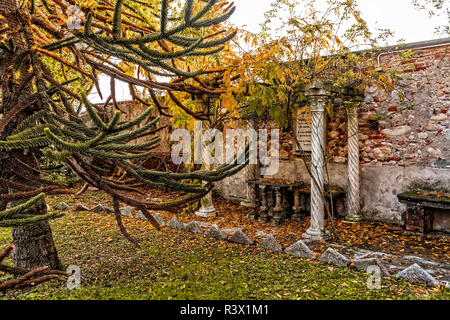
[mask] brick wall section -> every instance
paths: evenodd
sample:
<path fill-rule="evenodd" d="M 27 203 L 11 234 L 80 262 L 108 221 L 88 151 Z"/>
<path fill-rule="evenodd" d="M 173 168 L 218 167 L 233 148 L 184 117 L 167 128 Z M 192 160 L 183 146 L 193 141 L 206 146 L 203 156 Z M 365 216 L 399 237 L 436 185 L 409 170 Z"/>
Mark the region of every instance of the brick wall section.
<path fill-rule="evenodd" d="M 406 100 L 401 103 L 395 90 L 390 94 L 376 87 L 367 87 L 365 101 L 365 109 L 359 114 L 360 134 L 360 157 L 362 165 L 398 165 L 402 166 L 417 165 L 430 165 L 437 160 L 450 159 L 450 43 L 436 47 L 413 49 L 414 54 L 406 61 L 398 63 L 401 52 L 386 52 L 379 55 L 378 60 L 382 68 L 395 67 L 403 71 L 402 78 L 399 84 L 399 89 L 406 95 Z M 347 139 L 346 116 L 345 111 L 337 109 L 332 116 L 328 118 L 327 133 L 329 158 L 331 162 L 342 163 L 347 162 Z M 292 130 L 287 132 L 282 132 L 280 144 L 281 148 L 280 155 L 281 160 L 294 160 Z M 270 121 L 260 121 L 260 127 L 275 125 Z"/>
<path fill-rule="evenodd" d="M 365 109 L 359 114 L 360 134 L 360 159 L 362 165 L 391 166 L 398 165 L 402 166 L 419 165 L 430 166 L 434 161 L 442 159 L 450 160 L 450 43 L 438 47 L 419 49 L 412 49 L 414 53 L 409 60 L 398 63 L 398 57 L 403 52 L 386 52 L 379 55 L 378 59 L 381 67 L 396 67 L 404 71 L 403 78 L 400 85 L 407 99 L 405 102 L 400 102 L 396 93 L 390 94 L 375 87 L 366 88 Z M 327 120 L 328 155 L 331 162 L 342 163 L 347 162 L 347 119 L 344 110 L 335 109 L 334 114 Z M 280 128 L 280 160 L 296 160 L 293 134 L 294 120 L 293 118 L 288 129 Z M 132 102 L 121 102 L 119 106 L 127 112 L 122 120 L 131 118 L 144 110 L 139 105 Z M 171 130 L 166 129 L 158 135 L 163 139 L 159 151 L 170 151 L 169 142 Z M 272 120 L 260 118 L 256 122 L 256 127 L 269 129 L 277 127 Z M 159 125 L 171 124 L 162 118 Z M 245 129 L 245 124 L 241 123 L 237 126 Z"/>
<path fill-rule="evenodd" d="M 438 160 L 445 159 L 450 160 L 450 128 L 449 124 L 450 108 L 450 44 L 438 47 L 420 49 L 413 49 L 414 53 L 409 60 L 404 62 L 398 67 L 405 72 L 399 86 L 406 97 L 405 103 L 400 101 L 395 91 L 389 94 L 375 87 L 367 88 L 365 100 L 368 112 L 361 115 L 360 121 L 361 139 L 361 159 L 363 163 L 390 165 L 429 165 Z M 391 67 L 400 53 L 388 53 L 380 56 L 379 60 L 382 67 Z"/>
<path fill-rule="evenodd" d="M 169 118 L 161 116 L 159 121 L 154 128 L 158 128 L 168 126 L 156 134 L 142 137 L 131 141 L 131 143 L 141 143 L 146 142 L 160 136 L 161 140 L 158 147 L 153 151 L 158 151 L 165 152 L 170 151 L 170 137 L 173 130 L 172 125 Z M 145 111 L 147 107 L 138 102 L 134 101 L 121 101 L 123 102 L 118 102 L 118 106 L 122 112 L 120 119 L 120 121 L 128 121 L 133 119 Z M 155 108 L 153 112 L 152 116 L 155 117 L 159 115 Z M 109 104 L 108 107 L 111 110 L 115 110 L 112 104 Z M 145 120 L 140 126 L 146 123 Z"/>

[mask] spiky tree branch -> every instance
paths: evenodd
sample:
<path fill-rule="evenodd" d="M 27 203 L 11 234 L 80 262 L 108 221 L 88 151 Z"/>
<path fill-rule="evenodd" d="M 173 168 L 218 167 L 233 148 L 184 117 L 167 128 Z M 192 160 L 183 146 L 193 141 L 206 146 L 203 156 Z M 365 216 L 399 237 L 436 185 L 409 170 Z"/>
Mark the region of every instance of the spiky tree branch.
<path fill-rule="evenodd" d="M 187 80 L 208 71 L 179 69 L 175 61 L 193 56 L 212 55 L 223 49 L 222 45 L 234 37 L 235 31 L 221 37 L 223 31 L 206 34 L 211 26 L 218 26 L 233 14 L 235 8 L 230 6 L 214 17 L 209 13 L 220 1 L 215 0 L 203 1 L 186 0 L 182 15 L 174 14 L 170 1 L 161 0 L 161 7 L 153 12 L 160 22 L 159 31 L 147 23 L 142 12 L 132 5 L 133 0 L 102 1 L 97 7 L 81 6 L 80 28 L 73 30 L 66 25 L 68 5 L 76 5 L 76 0 L 31 0 L 23 2 L 21 7 L 10 12 L 0 12 L 6 18 L 0 21 L 0 63 L 9 64 L 1 83 L 2 88 L 8 88 L 9 96 L 5 97 L 6 91 L 2 90 L 0 129 L 0 150 L 9 160 L 3 165 L 17 171 L 22 181 L 17 182 L 0 177 L 0 201 L 3 205 L 0 212 L 0 226 L 7 227 L 57 218 L 61 213 L 34 214 L 43 205 L 44 194 L 68 193 L 67 188 L 41 178 L 39 169 L 28 166 L 17 166 L 15 155 L 26 152 L 62 161 L 87 183 L 113 196 L 118 226 L 126 238 L 133 242 L 117 212 L 121 202 L 140 209 L 155 227 L 160 227 L 147 210 L 157 209 L 177 210 L 198 200 L 211 190 L 213 183 L 241 170 L 247 163 L 223 165 L 213 172 L 201 170 L 185 174 L 147 170 L 135 161 L 149 156 L 159 141 L 158 136 L 143 143 L 131 144 L 132 140 L 157 133 L 158 117 L 153 117 L 153 103 L 161 115 L 168 115 L 168 109 L 159 99 L 156 92 L 164 91 L 187 113 L 198 119 L 205 119 L 206 114 L 188 109 L 172 92 L 186 92 L 194 95 L 220 93 L 216 89 L 206 86 L 197 78 L 198 87 Z M 111 76 L 111 95 L 108 99 L 118 108 L 114 89 L 116 79 L 127 82 L 133 97 L 149 107 L 146 111 L 129 121 L 121 121 L 119 109 L 111 116 L 101 107 L 91 104 L 82 89 L 81 81 L 96 87 L 101 95 L 98 79 L 99 74 Z M 132 194 L 139 194 L 140 186 L 167 187 L 187 193 L 185 198 L 158 204 L 136 199 Z M 127 181 L 115 181 L 108 174 L 118 167 L 127 174 Z M 27 42 L 27 48 L 17 53 L 14 39 L 19 32 Z M 144 79 L 123 69 L 123 64 L 136 67 L 146 75 Z M 151 96 L 149 100 L 138 96 L 136 87 L 148 89 Z M 20 21 L 20 30 L 12 30 L 8 24 L 8 18 Z M 25 105 L 18 97 L 24 94 L 24 88 L 33 88 Z M 27 77 L 16 77 L 22 65 L 29 65 Z M 79 115 L 80 110 L 86 110 L 92 124 L 87 124 Z M 155 81 L 157 75 L 179 78 L 168 82 Z M 59 72 L 51 68 L 51 64 L 59 66 Z M 208 181 L 206 186 L 192 181 Z M 22 204 L 12 203 L 22 199 Z"/>

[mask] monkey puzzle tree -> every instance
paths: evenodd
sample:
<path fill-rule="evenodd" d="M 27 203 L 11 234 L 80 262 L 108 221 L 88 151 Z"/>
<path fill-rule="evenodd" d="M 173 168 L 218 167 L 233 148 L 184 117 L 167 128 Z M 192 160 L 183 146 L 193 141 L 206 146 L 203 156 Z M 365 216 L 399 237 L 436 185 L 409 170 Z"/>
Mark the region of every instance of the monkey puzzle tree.
<path fill-rule="evenodd" d="M 62 161 L 88 184 L 106 192 L 113 198 L 116 219 L 121 231 L 132 242 L 137 243 L 127 232 L 121 220 L 119 205 L 123 203 L 139 208 L 155 227 L 160 227 L 147 210 L 154 209 L 174 210 L 198 200 L 212 189 L 212 183 L 237 172 L 247 164 L 223 164 L 214 171 L 201 170 L 188 173 L 157 172 L 143 168 L 138 161 L 150 155 L 159 139 L 155 138 L 144 143 L 130 144 L 130 140 L 157 133 L 157 118 L 152 117 L 151 100 L 162 114 L 167 109 L 159 98 L 161 92 L 186 92 L 195 96 L 212 92 L 209 88 L 188 81 L 193 77 L 198 77 L 207 71 L 179 67 L 185 59 L 215 54 L 234 36 L 235 32 L 227 33 L 219 27 L 234 12 L 234 7 L 219 0 L 197 1 L 139 0 L 22 0 L 2 0 L 0 4 L 0 75 L 1 79 L 0 136 L 0 211 L 0 227 L 12 227 L 14 250 L 13 258 L 15 266 L 26 268 L 46 266 L 56 270 L 61 267 L 52 238 L 48 220 L 62 216 L 59 212 L 47 213 L 44 194 L 57 194 L 70 192 L 64 185 L 42 178 L 38 159 L 43 156 Z M 104 108 L 90 103 L 83 88 L 96 86 L 101 96 L 98 80 L 99 73 L 111 77 L 111 94 L 107 101 L 111 101 L 117 106 L 115 94 L 115 80 L 128 83 L 132 96 L 150 108 L 131 121 L 120 121 L 120 110 L 110 115 Z M 165 203 L 146 202 L 130 195 L 139 195 L 141 186 L 167 187 L 186 192 L 186 197 Z M 127 173 L 127 181 L 113 180 L 109 174 L 116 167 Z M 82 120 L 79 113 L 86 109 L 91 125 Z M 150 99 L 144 99 L 137 87 L 150 91 Z M 204 185 L 190 183 L 195 180 L 209 182 Z M 166 82 L 161 81 L 162 77 L 177 78 Z"/>

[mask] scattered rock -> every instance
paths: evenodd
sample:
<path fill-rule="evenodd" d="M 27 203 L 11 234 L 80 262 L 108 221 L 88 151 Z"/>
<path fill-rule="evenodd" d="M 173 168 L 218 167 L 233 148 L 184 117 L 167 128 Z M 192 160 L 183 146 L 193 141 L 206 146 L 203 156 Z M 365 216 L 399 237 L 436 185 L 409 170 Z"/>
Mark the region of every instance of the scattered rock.
<path fill-rule="evenodd" d="M 259 244 L 260 247 L 264 249 L 275 251 L 279 252 L 282 251 L 282 247 L 281 246 L 271 234 L 270 236 L 262 240 Z"/>
<path fill-rule="evenodd" d="M 109 207 L 104 206 L 104 210 L 109 213 L 115 213 L 115 210 Z"/>
<path fill-rule="evenodd" d="M 268 234 L 264 231 L 262 230 L 257 232 L 256 231 L 255 236 L 260 237 L 267 237 L 273 234 Z"/>
<path fill-rule="evenodd" d="M 419 134 L 418 132 L 418 138 L 421 139 L 426 139 L 428 138 L 428 134 L 424 132 L 420 132 Z"/>
<path fill-rule="evenodd" d="M 298 257 L 312 259 L 316 259 L 316 256 L 302 240 L 300 240 L 293 244 L 289 247 L 285 249 L 285 252 L 294 255 Z"/>
<path fill-rule="evenodd" d="M 168 222 L 167 226 L 174 229 L 181 230 L 183 229 L 183 225 L 179 222 L 177 218 L 175 216 Z"/>
<path fill-rule="evenodd" d="M 374 252 L 369 250 L 363 249 L 359 249 L 353 253 L 353 259 L 358 259 L 356 260 L 364 259 Z"/>
<path fill-rule="evenodd" d="M 88 208 L 82 204 L 80 203 L 78 203 L 74 209 L 76 211 L 89 211 L 89 208 Z"/>
<path fill-rule="evenodd" d="M 158 223 L 161 226 L 165 224 L 166 223 L 163 218 L 159 213 L 156 213 L 153 217 Z M 142 211 L 139 211 L 135 216 L 135 218 L 140 220 L 144 220 L 148 221 L 148 220 L 145 216 Z"/>
<path fill-rule="evenodd" d="M 370 258 L 366 259 L 358 259 L 353 261 L 354 266 L 358 269 L 361 270 L 367 271 L 368 266 L 377 266 L 380 268 L 382 277 L 383 276 L 389 276 L 389 272 L 388 271 L 380 261 L 379 259 L 375 258 Z"/>
<path fill-rule="evenodd" d="M 184 226 L 185 231 L 197 234 L 202 234 L 203 232 L 203 231 L 196 221 L 192 221 L 190 222 Z"/>
<path fill-rule="evenodd" d="M 428 149 L 427 147 L 427 152 L 432 155 L 436 157 L 438 157 L 442 156 L 442 152 L 438 149 L 430 147 Z"/>
<path fill-rule="evenodd" d="M 444 121 L 448 119 L 448 116 L 446 114 L 442 113 L 439 114 L 434 116 L 433 115 L 430 119 L 431 121 L 438 122 Z"/>
<path fill-rule="evenodd" d="M 424 283 L 430 286 L 438 285 L 440 281 L 438 281 L 427 272 L 420 267 L 419 265 L 415 263 L 407 268 L 399 272 L 396 276 L 397 278 L 401 278 L 411 282 L 422 283 Z"/>
<path fill-rule="evenodd" d="M 208 229 L 213 225 L 212 223 L 203 221 L 199 221 L 197 222 L 201 228 Z"/>
<path fill-rule="evenodd" d="M 71 210 L 71 208 L 68 204 L 64 202 L 61 202 L 53 208 L 56 210 L 63 211 Z"/>
<path fill-rule="evenodd" d="M 437 131 L 438 129 L 438 127 L 432 123 L 428 123 L 425 129 L 428 131 Z"/>
<path fill-rule="evenodd" d="M 105 212 L 106 211 L 104 206 L 102 204 L 98 204 L 94 207 L 90 209 L 92 210 L 89 211 L 97 213 L 101 212 Z"/>
<path fill-rule="evenodd" d="M 339 137 L 339 132 L 337 131 L 332 131 L 328 133 L 328 137 L 331 139 L 335 139 Z"/>
<path fill-rule="evenodd" d="M 152 202 L 159 203 L 163 201 L 163 199 L 159 198 L 155 198 L 147 197 L 147 201 L 148 200 Z"/>
<path fill-rule="evenodd" d="M 244 232 L 240 229 L 238 229 L 229 239 L 230 242 L 232 242 L 240 244 L 249 245 L 253 244 L 253 243 Z"/>
<path fill-rule="evenodd" d="M 361 141 L 365 141 L 369 139 L 369 136 L 361 133 L 359 135 L 359 140 Z"/>
<path fill-rule="evenodd" d="M 363 119 L 361 120 L 375 121 L 379 118 L 378 117 L 377 113 L 372 112 L 368 112 L 368 113 L 363 114 L 361 118 Z"/>
<path fill-rule="evenodd" d="M 226 228 L 221 230 L 228 236 L 234 235 L 233 234 L 238 230 L 240 229 L 238 228 L 232 227 L 234 228 Z"/>
<path fill-rule="evenodd" d="M 320 256 L 319 261 L 331 264 L 342 267 L 346 267 L 350 265 L 351 261 L 346 257 L 338 252 L 331 248 L 329 248 Z"/>
<path fill-rule="evenodd" d="M 385 151 L 384 153 L 380 148 L 377 148 L 373 149 L 373 151 L 374 157 L 378 159 L 379 160 L 384 160 L 386 157 Z"/>
<path fill-rule="evenodd" d="M 370 255 L 373 256 L 382 258 L 383 257 L 389 257 L 393 255 L 387 253 L 374 251 L 375 252 L 371 252 Z"/>
<path fill-rule="evenodd" d="M 411 132 L 411 127 L 409 126 L 400 126 L 390 129 L 384 129 L 380 132 L 384 135 L 387 136 L 402 136 L 407 134 Z"/>
<path fill-rule="evenodd" d="M 164 219 L 160 213 L 157 213 L 153 216 L 154 218 L 158 223 L 158 224 L 162 225 L 166 223 Z"/>
<path fill-rule="evenodd" d="M 129 206 L 126 207 L 120 210 L 121 215 L 129 217 L 132 217 L 133 215 L 133 208 Z"/>
<path fill-rule="evenodd" d="M 221 230 L 216 226 L 218 225 L 212 225 L 210 229 L 205 232 L 205 236 L 207 237 L 211 237 L 217 240 L 225 240 L 227 237 L 227 235 Z"/>
<path fill-rule="evenodd" d="M 404 256 L 403 258 L 407 260 L 413 260 L 418 263 L 422 265 L 430 266 L 435 267 L 439 266 L 439 263 L 427 260 L 421 257 L 415 256 Z"/>
<path fill-rule="evenodd" d="M 147 220 L 147 219 L 142 212 L 143 211 L 139 211 L 135 216 L 136 219 L 143 220 Z"/>

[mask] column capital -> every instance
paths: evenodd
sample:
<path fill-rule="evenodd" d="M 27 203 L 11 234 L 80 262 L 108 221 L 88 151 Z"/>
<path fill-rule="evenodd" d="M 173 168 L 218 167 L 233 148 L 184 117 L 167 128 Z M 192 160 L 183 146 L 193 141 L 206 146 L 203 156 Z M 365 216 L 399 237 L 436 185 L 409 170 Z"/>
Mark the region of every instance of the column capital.
<path fill-rule="evenodd" d="M 364 96 L 360 95 L 356 95 L 358 96 L 348 96 L 344 97 L 349 101 L 349 106 L 345 109 L 347 109 L 347 113 L 349 116 L 352 115 L 358 114 L 358 109 L 364 102 Z"/>
<path fill-rule="evenodd" d="M 356 104 L 360 104 L 364 102 L 364 98 L 366 98 L 362 95 L 353 95 L 351 96 L 347 96 L 349 101 Z"/>
<path fill-rule="evenodd" d="M 332 89 L 331 85 L 328 84 L 322 81 L 314 80 L 304 86 L 304 88 L 305 96 L 309 98 L 314 97 L 326 97 L 331 96 L 333 90 Z"/>

